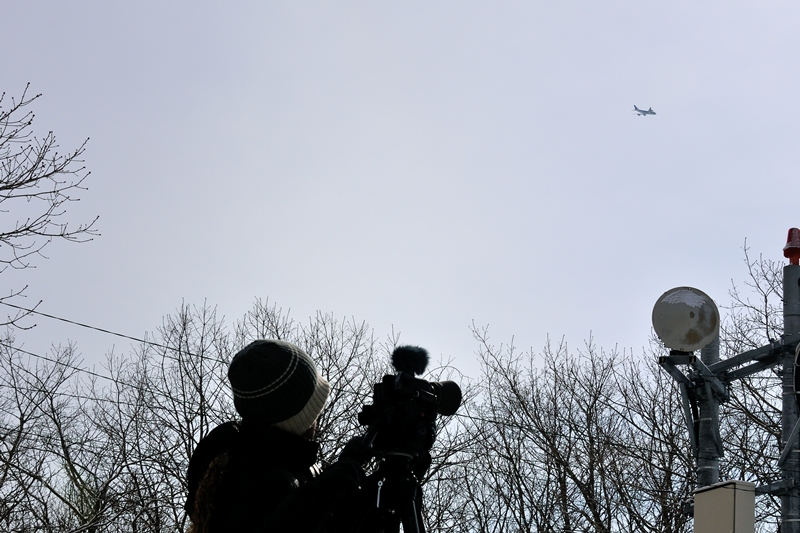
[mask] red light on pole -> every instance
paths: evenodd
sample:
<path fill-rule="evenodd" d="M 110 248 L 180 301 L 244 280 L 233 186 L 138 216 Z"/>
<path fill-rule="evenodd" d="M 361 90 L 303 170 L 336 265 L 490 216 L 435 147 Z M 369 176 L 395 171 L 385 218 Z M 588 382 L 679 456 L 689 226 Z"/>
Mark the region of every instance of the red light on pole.
<path fill-rule="evenodd" d="M 800 264 L 800 229 L 796 228 L 792 228 L 788 230 L 787 243 L 783 249 L 785 258 L 788 258 L 791 265 L 796 265 Z"/>

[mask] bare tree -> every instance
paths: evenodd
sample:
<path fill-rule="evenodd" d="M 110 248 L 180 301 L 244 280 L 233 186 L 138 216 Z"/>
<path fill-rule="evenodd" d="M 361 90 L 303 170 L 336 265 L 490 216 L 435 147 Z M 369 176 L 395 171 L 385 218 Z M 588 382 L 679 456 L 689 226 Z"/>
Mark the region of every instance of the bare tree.
<path fill-rule="evenodd" d="M 627 359 L 617 367 L 615 379 L 619 395 L 607 399 L 610 406 L 625 422 L 620 439 L 621 451 L 630 470 L 613 472 L 621 496 L 620 503 L 627 511 L 632 525 L 637 531 L 666 532 L 684 531 L 690 527 L 690 517 L 683 512 L 684 505 L 695 485 L 694 466 L 685 423 L 678 407 L 679 392 L 676 382 L 656 365 L 658 348 L 654 346 L 641 360 Z"/>
<path fill-rule="evenodd" d="M 688 518 L 682 514 L 681 504 L 691 493 L 691 459 L 679 414 L 667 407 L 672 384 L 653 372 L 656 365 L 643 369 L 627 355 L 599 351 L 590 343 L 574 356 L 563 342 L 556 347 L 546 346 L 542 354 L 517 352 L 513 346 L 495 347 L 489 343 L 486 331 L 474 331 L 480 344 L 483 369 L 482 411 L 471 430 L 475 454 L 464 477 L 471 499 L 466 508 L 478 525 L 475 531 L 648 531 L 654 533 L 681 533 L 688 530 Z"/>
<path fill-rule="evenodd" d="M 0 341 L 0 529 L 17 532 L 82 531 L 185 531 L 186 466 L 198 442 L 219 423 L 237 418 L 227 382 L 227 368 L 233 354 L 255 338 L 279 338 L 295 343 L 308 352 L 332 387 L 329 401 L 319 420 L 320 460 L 332 462 L 350 437 L 364 432 L 356 417 L 364 403 L 371 402 L 372 386 L 391 370 L 388 356 L 399 341 L 395 335 L 379 342 L 366 323 L 319 313 L 300 323 L 269 301 L 260 301 L 229 329 L 212 307 L 182 305 L 130 355 L 110 354 L 105 370 L 98 373 L 82 368 L 71 346 L 42 357 L 15 349 L 11 336 Z M 570 350 L 565 343 L 545 346 L 541 353 L 490 344 L 487 330 L 474 329 L 483 374 L 473 384 L 444 362 L 423 377 L 432 381 L 451 379 L 460 383 L 466 398 L 456 415 L 442 420 L 432 453 L 434 461 L 424 480 L 425 519 L 430 532 L 606 532 L 687 533 L 692 521 L 682 510 L 695 484 L 693 459 L 674 381 L 655 364 L 664 347 L 654 344 L 641 356 L 598 349 L 590 342 L 580 350 Z M 766 483 L 774 479 L 780 419 L 780 381 L 769 371 L 736 383 L 731 401 L 722 405 L 722 435 L 727 452 L 720 468 L 723 476 Z M 780 265 L 761 259 L 751 261 L 746 253 L 749 276 L 746 291 L 734 290 L 721 334 L 726 356 L 763 344 L 780 334 Z M 777 517 L 777 501 L 765 495 L 757 500 L 759 530 L 766 531 Z"/>
<path fill-rule="evenodd" d="M 74 242 L 85 242 L 97 234 L 94 227 L 97 217 L 87 223 L 71 225 L 63 219 L 69 202 L 79 201 L 75 194 L 84 189 L 83 183 L 90 173 L 85 170 L 82 158 L 88 139 L 71 152 L 59 153 L 55 135 L 51 131 L 42 137 L 35 136 L 32 129 L 34 114 L 28 107 L 42 95 L 29 96 L 27 85 L 18 99 L 11 97 L 9 106 L 5 93 L 0 94 L 0 212 L 5 213 L 4 222 L 0 227 L 0 272 L 8 268 L 23 269 L 34 266 L 32 260 L 34 256 L 42 256 L 42 251 L 54 238 Z M 0 303 L 24 292 L 25 287 L 0 295 Z M 26 312 L 18 309 L 18 313 L 8 317 L 7 323 L 15 324 Z"/>
<path fill-rule="evenodd" d="M 94 410 L 97 406 L 95 399 L 76 390 L 81 372 L 73 347 L 54 348 L 51 356 L 37 356 L 35 362 L 25 364 L 23 360 L 24 353 L 13 347 L 13 339 L 6 338 L 0 349 L 3 359 L 0 372 L 0 445 L 0 500 L 1 518 L 8 531 L 96 531 L 99 525 L 113 520 L 111 489 L 119 473 L 119 454 L 114 454 L 91 421 L 86 409 Z"/>
<path fill-rule="evenodd" d="M 439 361 L 436 367 L 429 369 L 424 378 L 429 381 L 453 381 L 460 385 L 462 396 L 462 402 L 455 415 L 439 417 L 437 421 L 437 432 L 435 441 L 430 451 L 432 460 L 430 467 L 421 481 L 424 498 L 423 515 L 430 531 L 446 532 L 463 530 L 464 525 L 472 523 L 467 519 L 465 508 L 467 504 L 465 488 L 463 484 L 463 473 L 468 469 L 473 459 L 472 452 L 473 442 L 468 428 L 472 421 L 471 415 L 476 411 L 478 390 L 463 373 L 453 366 L 453 361 Z"/>

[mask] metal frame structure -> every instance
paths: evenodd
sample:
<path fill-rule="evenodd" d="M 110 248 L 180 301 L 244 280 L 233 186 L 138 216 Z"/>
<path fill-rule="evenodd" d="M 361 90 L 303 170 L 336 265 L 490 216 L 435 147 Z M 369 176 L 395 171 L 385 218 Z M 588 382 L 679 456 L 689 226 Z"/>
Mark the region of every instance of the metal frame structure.
<path fill-rule="evenodd" d="M 783 303 L 784 333 L 780 339 L 762 347 L 744 352 L 724 360 L 719 360 L 719 337 L 702 349 L 699 358 L 692 352 L 671 351 L 670 355 L 659 357 L 659 365 L 675 379 L 680 389 L 683 411 L 696 464 L 698 488 L 719 483 L 719 460 L 724 454 L 719 428 L 719 404 L 730 399 L 729 384 L 737 380 L 778 365 L 783 368 L 778 372 L 782 378 L 781 454 L 776 466 L 781 470 L 780 481 L 757 487 L 756 494 L 772 494 L 781 496 L 781 533 L 800 533 L 800 446 L 797 439 L 800 434 L 797 396 L 795 392 L 795 352 L 800 341 L 800 268 L 796 251 L 793 256 L 787 253 L 793 238 L 797 240 L 798 230 L 794 228 L 789 232 L 789 242 L 784 250 L 785 257 L 790 257 L 790 264 L 785 266 L 783 272 Z M 687 371 L 683 371 L 678 367 L 686 365 Z"/>

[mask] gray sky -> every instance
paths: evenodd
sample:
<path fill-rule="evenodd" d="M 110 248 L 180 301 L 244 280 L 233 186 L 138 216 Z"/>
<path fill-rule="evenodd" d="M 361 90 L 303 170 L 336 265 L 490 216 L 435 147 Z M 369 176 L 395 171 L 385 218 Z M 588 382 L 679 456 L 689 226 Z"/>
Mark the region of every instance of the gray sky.
<path fill-rule="evenodd" d="M 36 270 L 3 273 L 4 290 L 28 283 L 28 303 L 44 299 L 40 310 L 139 337 L 182 303 L 213 304 L 231 321 L 246 312 L 256 297 L 268 298 L 301 320 L 319 310 L 368 322 L 382 338 L 394 327 L 404 342 L 419 344 L 477 375 L 470 324 L 489 325 L 493 340 L 539 350 L 549 336 L 579 348 L 591 332 L 598 346 L 642 349 L 648 339 L 653 302 L 668 288 L 684 285 L 699 287 L 724 306 L 731 280 L 745 276 L 741 245 L 779 260 L 788 228 L 800 225 L 798 185 L 800 6 L 793 2 L 284 2 L 0 2 L 1 91 L 17 96 L 27 83 L 44 97 L 35 104 L 37 132 L 55 131 L 63 150 L 91 137 L 86 154 L 90 187 L 70 217 L 77 221 L 99 214 L 100 237 L 84 246 L 53 244 Z M 108 349 L 129 350 L 128 342 L 40 320 L 38 329 L 18 335 L 28 348 L 43 351 L 49 343 L 75 340 L 89 363 Z M 656 117 L 636 117 L 633 105 L 658 111 Z"/>

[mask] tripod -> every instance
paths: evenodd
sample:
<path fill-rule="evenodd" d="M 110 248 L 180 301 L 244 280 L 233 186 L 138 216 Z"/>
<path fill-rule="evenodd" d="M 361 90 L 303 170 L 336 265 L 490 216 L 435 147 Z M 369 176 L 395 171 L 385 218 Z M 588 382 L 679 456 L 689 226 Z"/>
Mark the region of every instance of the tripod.
<path fill-rule="evenodd" d="M 405 533 L 425 533 L 425 528 L 421 513 L 422 503 L 422 494 L 421 487 L 411 468 L 412 456 L 405 454 L 387 454 L 376 472 L 370 476 L 376 483 L 376 496 L 375 505 L 384 520 L 386 533 L 399 533 L 401 522 Z"/>
<path fill-rule="evenodd" d="M 399 533 L 401 523 L 404 533 L 426 533 L 422 513 L 422 492 L 419 480 L 430 465 L 431 457 L 427 451 L 414 451 L 396 448 L 387 450 L 386 439 L 396 441 L 392 432 L 383 432 L 379 430 L 380 424 L 372 425 L 359 443 L 363 450 L 380 461 L 377 470 L 368 476 L 368 488 L 366 492 L 368 506 L 372 508 L 371 516 L 383 524 L 385 533 Z M 376 442 L 381 444 L 374 448 Z"/>

